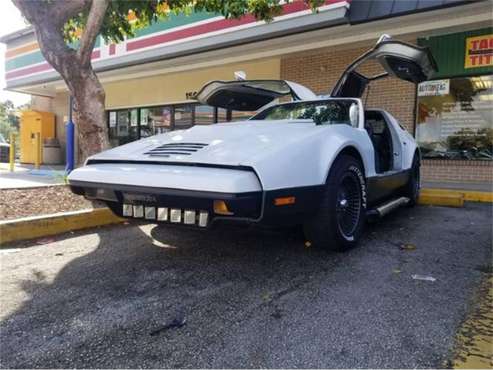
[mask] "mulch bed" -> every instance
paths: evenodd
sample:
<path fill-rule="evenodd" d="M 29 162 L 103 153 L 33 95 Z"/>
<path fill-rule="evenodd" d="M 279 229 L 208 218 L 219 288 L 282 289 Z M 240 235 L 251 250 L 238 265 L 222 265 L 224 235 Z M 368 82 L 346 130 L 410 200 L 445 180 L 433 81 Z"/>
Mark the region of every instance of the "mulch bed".
<path fill-rule="evenodd" d="M 47 186 L 43 187 L 14 189 L 0 189 L 0 220 L 14 219 L 23 217 L 43 215 L 64 212 L 95 208 L 104 206 L 103 204 L 89 201 L 80 196 L 73 194 L 67 186 Z"/>

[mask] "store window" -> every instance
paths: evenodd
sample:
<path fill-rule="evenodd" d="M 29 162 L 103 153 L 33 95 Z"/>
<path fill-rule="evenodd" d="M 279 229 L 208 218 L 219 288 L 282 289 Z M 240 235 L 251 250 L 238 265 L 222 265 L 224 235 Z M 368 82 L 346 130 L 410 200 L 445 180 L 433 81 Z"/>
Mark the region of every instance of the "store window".
<path fill-rule="evenodd" d="M 455 78 L 423 82 L 418 87 L 418 109 L 417 116 L 416 137 L 423 158 L 482 160 L 493 160 L 493 75 L 484 76 Z"/>
<path fill-rule="evenodd" d="M 223 122 L 227 122 L 228 121 L 228 117 L 227 110 L 222 108 L 217 108 L 217 122 L 219 123 Z"/>
<path fill-rule="evenodd" d="M 215 115 L 214 111 L 215 111 L 214 107 L 209 106 L 205 105 L 198 105 L 196 106 L 195 107 L 195 119 L 194 123 L 197 125 L 207 125 L 215 123 Z"/>
<path fill-rule="evenodd" d="M 253 116 L 257 112 L 253 111 L 232 111 L 231 114 L 231 121 L 239 121 L 246 120 Z"/>
<path fill-rule="evenodd" d="M 113 147 L 117 146 L 143 138 L 175 130 L 187 129 L 195 125 L 208 125 L 221 122 L 245 120 L 251 117 L 256 112 L 244 112 L 234 111 L 197 104 L 178 104 L 176 105 L 167 105 L 150 107 L 134 108 L 108 111 L 108 122 L 110 142 Z"/>
<path fill-rule="evenodd" d="M 123 110 L 113 111 L 109 113 L 109 132 L 110 142 L 112 146 L 122 145 L 127 143 L 138 139 L 138 124 L 137 120 L 135 116 L 137 110 L 133 109 L 131 110 L 125 109 Z"/>
<path fill-rule="evenodd" d="M 190 105 L 183 105 L 181 106 L 176 106 L 174 109 L 174 129 L 178 130 L 182 129 L 186 129 L 192 127 L 194 123 L 193 116 L 194 111 L 194 107 Z"/>
<path fill-rule="evenodd" d="M 160 107 L 144 108 L 140 109 L 140 123 L 141 137 L 146 137 L 167 132 L 172 129 L 172 107 L 166 106 L 158 106 Z"/>

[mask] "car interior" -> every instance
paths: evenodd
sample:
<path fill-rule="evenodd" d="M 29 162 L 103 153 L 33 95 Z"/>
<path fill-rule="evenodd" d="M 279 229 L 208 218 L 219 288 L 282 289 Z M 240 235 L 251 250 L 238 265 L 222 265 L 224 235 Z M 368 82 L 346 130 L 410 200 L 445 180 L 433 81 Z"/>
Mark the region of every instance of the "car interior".
<path fill-rule="evenodd" d="M 377 173 L 383 173 L 392 170 L 393 166 L 393 159 L 392 152 L 393 154 L 392 136 L 387 123 L 381 112 L 375 111 L 365 111 L 365 128 L 373 144 L 375 151 L 375 169 Z"/>

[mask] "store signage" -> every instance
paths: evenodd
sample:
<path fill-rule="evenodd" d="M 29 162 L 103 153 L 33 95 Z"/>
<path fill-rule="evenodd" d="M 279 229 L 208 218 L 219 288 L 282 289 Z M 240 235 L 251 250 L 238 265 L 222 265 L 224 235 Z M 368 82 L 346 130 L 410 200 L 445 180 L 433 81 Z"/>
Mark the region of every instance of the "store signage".
<path fill-rule="evenodd" d="M 196 99 L 196 97 L 198 93 L 197 91 L 190 91 L 185 93 L 185 96 L 187 100 L 191 100 Z"/>
<path fill-rule="evenodd" d="M 465 63 L 465 68 L 477 68 L 482 67 L 493 66 L 493 34 L 479 36 L 466 38 Z"/>
<path fill-rule="evenodd" d="M 428 81 L 418 84 L 418 96 L 439 96 L 448 95 L 450 90 L 450 80 L 446 79 L 444 80 L 440 80 Z"/>

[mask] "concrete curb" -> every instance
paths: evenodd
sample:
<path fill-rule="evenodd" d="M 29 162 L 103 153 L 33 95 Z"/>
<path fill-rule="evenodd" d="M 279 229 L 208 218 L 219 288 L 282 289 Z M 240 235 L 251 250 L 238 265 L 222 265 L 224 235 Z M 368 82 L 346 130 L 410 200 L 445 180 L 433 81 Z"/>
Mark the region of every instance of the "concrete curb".
<path fill-rule="evenodd" d="M 9 242 L 32 239 L 47 236 L 54 235 L 76 230 L 117 223 L 124 221 L 124 219 L 117 217 L 107 208 L 98 208 L 96 209 L 58 213 L 57 214 L 29 217 L 19 219 L 0 221 L 0 245 Z"/>

